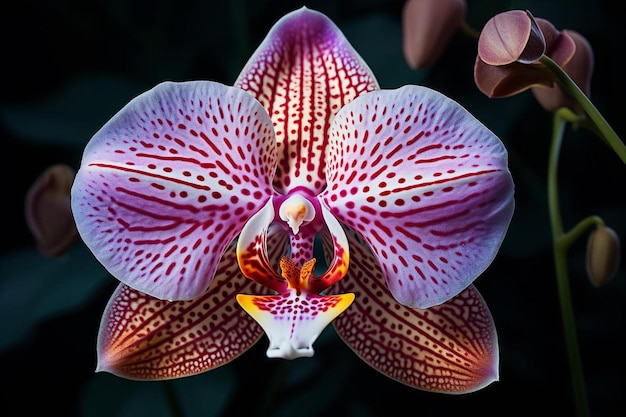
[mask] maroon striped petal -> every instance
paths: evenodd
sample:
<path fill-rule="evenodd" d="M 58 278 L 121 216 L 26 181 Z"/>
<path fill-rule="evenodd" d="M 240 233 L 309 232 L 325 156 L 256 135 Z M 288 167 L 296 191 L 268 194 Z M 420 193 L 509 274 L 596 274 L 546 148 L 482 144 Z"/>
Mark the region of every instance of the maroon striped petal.
<path fill-rule="evenodd" d="M 356 298 L 352 305 L 333 322 L 338 334 L 365 362 L 392 379 L 421 390 L 458 394 L 476 391 L 498 380 L 499 355 L 496 329 L 488 307 L 474 286 L 470 286 L 454 298 L 443 304 L 423 310 L 410 308 L 396 302 L 385 286 L 384 278 L 375 258 L 368 250 L 349 235 L 352 254 L 352 259 L 348 275 L 333 287 L 333 293 L 356 292 Z"/>
<path fill-rule="evenodd" d="M 396 90 L 382 90 L 365 94 L 343 108 L 333 120 L 327 170 L 328 187 L 320 196 L 340 221 L 359 233 L 374 251 L 391 292 L 398 302 L 410 307 L 425 308 L 442 303 L 463 291 L 493 260 L 505 236 L 514 208 L 512 179 L 507 166 L 507 152 L 500 140 L 463 108 L 446 96 L 424 87 L 406 86 Z"/>
<path fill-rule="evenodd" d="M 235 84 L 255 96 L 265 107 L 272 119 L 276 131 L 279 163 L 274 186 L 283 194 L 298 186 L 303 186 L 316 193 L 322 190 L 325 184 L 325 159 L 324 152 L 328 142 L 328 133 L 332 118 L 341 107 L 362 93 L 378 88 L 376 80 L 367 65 L 349 43 L 335 24 L 321 13 L 303 7 L 286 15 L 277 22 L 246 65 Z"/>
<path fill-rule="evenodd" d="M 134 99 L 110 120 L 88 143 L 72 189 L 72 210 L 81 236 L 100 262 L 119 280 L 137 290 L 161 299 L 182 300 L 197 298 L 207 290 L 215 273 L 220 257 L 248 219 L 261 208 L 274 192 L 271 185 L 276 163 L 275 141 L 271 121 L 262 106 L 250 95 L 238 89 L 209 81 L 203 82 L 163 83 Z"/>
<path fill-rule="evenodd" d="M 121 283 L 108 303 L 101 321 L 98 339 L 98 371 L 105 371 L 129 379 L 169 379 L 201 373 L 228 363 L 246 351 L 261 338 L 263 331 L 257 324 L 236 302 L 236 293 L 268 294 L 268 289 L 244 277 L 238 269 L 234 244 L 226 252 L 219 265 L 215 279 L 208 291 L 195 300 L 170 302 L 151 297 Z M 285 235 L 276 235 L 272 240 L 272 261 L 277 262 L 280 255 L 285 251 L 288 240 Z"/>

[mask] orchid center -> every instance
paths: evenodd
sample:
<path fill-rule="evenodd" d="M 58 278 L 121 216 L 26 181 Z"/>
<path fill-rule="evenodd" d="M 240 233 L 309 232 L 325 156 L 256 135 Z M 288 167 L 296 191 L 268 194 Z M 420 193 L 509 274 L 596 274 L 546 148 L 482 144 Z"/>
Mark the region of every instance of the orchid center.
<path fill-rule="evenodd" d="M 312 203 L 302 195 L 298 194 L 294 194 L 288 198 L 280 205 L 279 214 L 280 219 L 286 222 L 294 234 L 298 234 L 303 223 L 312 221 L 315 217 L 315 209 Z"/>

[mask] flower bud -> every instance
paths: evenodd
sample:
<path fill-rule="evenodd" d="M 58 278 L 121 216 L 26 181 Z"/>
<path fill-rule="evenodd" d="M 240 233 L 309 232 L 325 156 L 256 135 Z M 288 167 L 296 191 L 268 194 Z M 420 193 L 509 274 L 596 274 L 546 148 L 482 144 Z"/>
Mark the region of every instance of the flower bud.
<path fill-rule="evenodd" d="M 478 54 L 481 60 L 489 65 L 506 65 L 517 61 L 524 64 L 534 63 L 542 57 L 546 49 L 546 44 L 543 34 L 532 15 L 522 10 L 512 10 L 494 15 L 484 26 L 480 34 L 478 42 Z"/>
<path fill-rule="evenodd" d="M 75 176 L 74 170 L 66 165 L 60 164 L 49 167 L 36 179 L 27 192 L 25 200 L 25 217 L 28 227 L 35 238 L 39 251 L 43 256 L 50 257 L 61 255 L 74 241 L 78 235 L 71 211 L 70 198 L 71 187 Z"/>
<path fill-rule="evenodd" d="M 403 51 L 406 61 L 411 68 L 416 70 L 430 67 L 436 62 L 445 49 L 453 35 L 459 28 L 466 16 L 466 0 L 407 0 L 404 5 L 402 13 L 403 41 Z"/>
<path fill-rule="evenodd" d="M 506 65 L 495 66 L 487 64 L 477 56 L 474 68 L 474 80 L 477 87 L 482 93 L 491 98 L 500 98 L 509 97 L 520 93 L 530 89 L 535 86 L 553 87 L 554 83 L 554 76 L 546 67 L 539 65 L 528 65 L 516 62 Z"/>
<path fill-rule="evenodd" d="M 595 287 L 599 287 L 609 282 L 616 274 L 620 265 L 621 251 L 620 239 L 614 230 L 603 225 L 598 225 L 596 229 L 590 234 L 587 245 L 586 266 L 588 276 L 591 282 Z"/>
<path fill-rule="evenodd" d="M 478 89 L 490 98 L 508 97 L 531 89 L 539 102 L 546 110 L 553 111 L 566 105 L 576 111 L 574 101 L 565 97 L 556 83 L 556 77 L 554 73 L 538 61 L 544 54 L 560 66 L 574 79 L 574 75 L 581 80 L 581 86 L 591 75 L 590 69 L 593 59 L 590 51 L 575 32 L 557 30 L 552 23 L 545 19 L 535 18 L 528 12 L 514 10 L 501 13 L 491 18 L 485 25 L 479 38 L 478 53 L 474 69 L 474 78 Z M 581 52 L 577 58 L 576 51 L 581 42 Z"/>

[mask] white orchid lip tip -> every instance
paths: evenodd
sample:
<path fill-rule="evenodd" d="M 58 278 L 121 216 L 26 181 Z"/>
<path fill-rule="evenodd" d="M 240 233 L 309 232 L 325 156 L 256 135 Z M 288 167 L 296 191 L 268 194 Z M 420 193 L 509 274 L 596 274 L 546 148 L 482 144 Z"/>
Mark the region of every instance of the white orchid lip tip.
<path fill-rule="evenodd" d="M 299 358 L 304 357 L 314 357 L 314 350 L 312 346 L 304 347 L 297 347 L 288 341 L 286 341 L 278 346 L 272 345 L 266 352 L 267 358 L 277 358 L 290 360 Z"/>

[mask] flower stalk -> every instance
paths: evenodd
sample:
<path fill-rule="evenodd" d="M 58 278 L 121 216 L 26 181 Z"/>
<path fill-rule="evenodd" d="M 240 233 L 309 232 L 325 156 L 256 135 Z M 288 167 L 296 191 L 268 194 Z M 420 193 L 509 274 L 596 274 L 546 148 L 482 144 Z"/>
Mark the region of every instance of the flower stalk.
<path fill-rule="evenodd" d="M 551 70 L 556 77 L 560 85 L 578 102 L 595 126 L 598 131 L 600 136 L 614 151 L 625 164 L 626 162 L 626 147 L 614 130 L 584 92 L 580 88 L 567 74 L 564 70 L 549 57 L 545 55 L 538 60 Z"/>
<path fill-rule="evenodd" d="M 558 196 L 558 184 L 557 173 L 559 154 L 567 121 L 560 116 L 559 112 L 555 112 L 553 119 L 552 139 L 549 157 L 548 170 L 548 196 L 549 212 L 552 230 L 555 268 L 564 335 L 568 356 L 569 366 L 572 379 L 573 394 L 578 417 L 586 417 L 590 415 L 580 352 L 577 340 L 577 334 L 569 283 L 569 274 L 566 260 L 567 252 L 575 237 L 581 233 L 583 229 L 591 225 L 596 218 L 589 218 L 582 222 L 568 234 L 564 234 Z"/>

